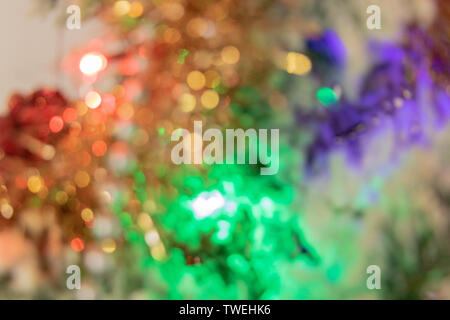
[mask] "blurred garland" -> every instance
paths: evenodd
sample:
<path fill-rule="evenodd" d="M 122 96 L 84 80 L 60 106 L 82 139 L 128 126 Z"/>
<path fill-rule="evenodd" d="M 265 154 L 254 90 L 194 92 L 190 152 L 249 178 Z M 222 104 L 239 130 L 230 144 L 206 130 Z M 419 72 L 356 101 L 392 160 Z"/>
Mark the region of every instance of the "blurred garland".
<path fill-rule="evenodd" d="M 376 44 L 376 64 L 366 77 L 357 102 L 349 101 L 338 86 L 342 70 L 346 65 L 345 47 L 332 29 L 322 31 L 310 21 L 295 24 L 299 33 L 305 38 L 305 53 L 312 61 L 312 75 L 322 87 L 317 98 L 323 105 L 298 111 L 295 118 L 297 127 L 308 132 L 294 137 L 295 143 L 283 142 L 281 156 L 295 165 L 283 167 L 279 177 L 260 177 L 252 166 L 175 167 L 170 164 L 170 132 L 179 127 L 190 127 L 193 120 L 202 120 L 212 127 L 271 127 L 283 120 L 278 111 L 288 109 L 283 89 L 290 76 L 278 64 L 287 56 L 282 43 L 270 43 L 276 30 L 269 28 L 275 23 L 286 29 L 293 21 L 285 17 L 290 10 L 299 10 L 301 5 L 290 2 L 279 4 L 231 1 L 182 3 L 176 2 L 144 3 L 139 14 L 116 14 L 113 1 L 81 1 L 83 11 L 99 17 L 111 26 L 112 34 L 104 38 L 117 43 L 127 39 L 122 50 L 105 53 L 109 65 L 117 67 L 115 76 L 120 84 L 102 94 L 103 100 L 99 107 L 90 109 L 80 100 L 69 105 L 59 93 L 52 91 L 38 91 L 27 98 L 16 95 L 12 98 L 10 115 L 1 119 L 0 124 L 7 134 L 1 140 L 5 166 L 14 174 L 2 181 L 3 191 L 11 198 L 2 204 L 4 208 L 24 211 L 21 206 L 38 208 L 41 215 L 55 210 L 64 243 L 70 242 L 73 251 L 83 252 L 85 268 L 95 276 L 96 266 L 88 259 L 101 250 L 116 255 L 118 264 L 127 270 L 120 294 L 127 298 L 142 289 L 144 298 L 307 298 L 310 290 L 319 284 L 301 285 L 303 279 L 296 279 L 297 287 L 286 284 L 297 276 L 293 266 L 305 269 L 322 264 L 327 283 L 339 281 L 345 272 L 340 265 L 326 262 L 304 237 L 300 213 L 293 206 L 299 205 L 297 186 L 301 181 L 303 172 L 291 172 L 299 163 L 291 154 L 306 143 L 305 161 L 308 168 L 313 168 L 335 148 L 344 145 L 353 159 L 358 159 L 363 152 L 361 145 L 364 136 L 390 121 L 403 128 L 400 134 L 400 143 L 423 140 L 418 116 L 425 94 L 432 93 L 432 104 L 441 121 L 448 117 L 448 37 L 439 37 L 441 28 L 448 30 L 448 5 L 440 0 L 440 17 L 429 33 L 412 26 L 407 30 L 404 44 Z M 198 104 L 183 110 L 185 93 L 201 102 L 204 90 L 215 91 L 221 101 L 211 110 Z M 198 69 L 213 71 L 201 90 L 192 90 L 184 84 L 189 73 Z M 225 46 L 238 48 L 240 63 L 222 63 Z M 56 157 L 40 163 L 32 151 L 48 150 L 54 148 Z M 46 124 L 56 116 L 64 120 L 63 128 L 51 135 Z M 29 150 L 30 138 L 17 140 L 16 131 L 23 133 L 29 129 L 38 149 Z M 16 182 L 19 172 L 34 165 L 38 168 L 22 178 L 26 183 Z M 97 40 L 88 50 L 108 51 L 106 43 L 99 45 Z M 208 31 L 212 20 L 219 35 L 211 40 Z M 76 110 L 73 119 L 60 108 Z M 13 226 L 20 215 L 14 215 L 7 223 Z M 39 128 L 43 123 L 48 133 L 43 135 Z M 40 255 L 46 256 L 44 240 Z M 68 57 L 69 72 L 75 70 Z M 71 57 L 78 62 L 82 52 Z M 114 101 L 114 109 L 104 101 Z M 198 202 L 209 210 L 198 209 Z M 93 90 L 96 82 L 88 79 Z M 364 288 L 357 288 L 355 294 L 363 292 Z M 106 270 L 104 278 L 114 271 Z M 311 137 L 309 145 L 304 136 Z M 67 261 L 78 261 L 71 256 Z"/>

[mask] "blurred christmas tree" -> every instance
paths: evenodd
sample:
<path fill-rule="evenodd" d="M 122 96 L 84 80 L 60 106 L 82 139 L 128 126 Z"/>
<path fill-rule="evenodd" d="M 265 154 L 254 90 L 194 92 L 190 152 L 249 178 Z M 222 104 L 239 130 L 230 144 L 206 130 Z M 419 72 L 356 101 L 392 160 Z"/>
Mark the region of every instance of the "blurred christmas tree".
<path fill-rule="evenodd" d="M 433 19 L 416 14 L 423 11 L 423 4 L 412 6 L 402 16 L 390 17 L 380 38 L 374 40 L 365 31 L 365 8 L 360 1 L 295 1 L 135 1 L 79 1 L 83 19 L 101 19 L 105 25 L 105 37 L 93 41 L 64 59 L 61 67 L 80 87 L 81 99 L 69 102 L 57 91 L 43 90 L 26 97 L 16 95 L 11 98 L 9 115 L 0 120 L 3 131 L 1 173 L 0 276 L 5 297 L 14 294 L 36 297 L 71 297 L 73 293 L 65 289 L 65 268 L 72 263 L 83 267 L 82 289 L 76 293 L 78 298 L 225 299 L 425 298 L 431 289 L 445 297 L 444 290 L 435 284 L 448 276 L 448 230 L 440 230 L 427 216 L 427 209 L 398 199 L 415 199 L 414 190 L 409 193 L 402 185 L 390 189 L 395 172 L 404 170 L 399 148 L 431 141 L 429 123 L 444 125 L 450 113 L 449 82 L 448 3 L 437 1 L 438 13 Z M 251 128 L 281 128 L 279 174 L 271 176 L 260 176 L 261 162 L 254 165 L 212 164 L 175 165 L 171 160 L 172 134 L 182 127 L 192 131 L 194 121 L 202 121 L 204 129 Z M 439 200 L 439 216 L 448 221 L 448 184 L 437 188 L 423 177 L 424 188 Z M 373 263 L 383 267 L 383 291 L 369 291 L 366 286 L 366 268 Z M 395 143 L 379 152 L 372 145 L 392 131 Z M 413 232 L 396 229 L 398 225 L 412 225 Z M 339 161 L 341 152 L 351 161 Z M 12 242 L 13 252 L 3 245 Z M 355 61 L 355 54 L 368 58 Z M 391 39 L 400 30 L 403 37 Z"/>

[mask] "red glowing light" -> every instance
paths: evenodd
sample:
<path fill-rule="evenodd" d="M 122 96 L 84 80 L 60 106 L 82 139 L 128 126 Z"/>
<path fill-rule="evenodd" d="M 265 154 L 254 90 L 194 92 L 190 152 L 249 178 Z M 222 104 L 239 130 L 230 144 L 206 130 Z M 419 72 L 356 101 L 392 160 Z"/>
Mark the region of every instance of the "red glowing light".
<path fill-rule="evenodd" d="M 66 108 L 63 114 L 63 118 L 65 122 L 70 123 L 74 122 L 77 118 L 78 114 L 77 115 L 77 110 L 74 108 Z"/>
<path fill-rule="evenodd" d="M 25 190 L 27 187 L 27 181 L 28 181 L 26 176 L 19 174 L 21 175 L 16 176 L 15 179 L 15 183 L 18 188 L 22 190 Z"/>
<path fill-rule="evenodd" d="M 73 240 L 72 238 L 71 245 L 72 249 L 77 252 L 80 252 L 84 250 L 84 243 L 82 239 L 78 238 L 74 238 Z"/>
<path fill-rule="evenodd" d="M 64 125 L 64 123 L 63 119 L 59 116 L 56 116 L 52 117 L 49 123 L 49 127 L 51 131 L 55 133 L 59 132 L 63 129 Z"/>
<path fill-rule="evenodd" d="M 94 142 L 92 146 L 92 151 L 95 156 L 99 157 L 103 156 L 106 152 L 107 150 L 107 146 L 105 142 L 101 140 Z"/>

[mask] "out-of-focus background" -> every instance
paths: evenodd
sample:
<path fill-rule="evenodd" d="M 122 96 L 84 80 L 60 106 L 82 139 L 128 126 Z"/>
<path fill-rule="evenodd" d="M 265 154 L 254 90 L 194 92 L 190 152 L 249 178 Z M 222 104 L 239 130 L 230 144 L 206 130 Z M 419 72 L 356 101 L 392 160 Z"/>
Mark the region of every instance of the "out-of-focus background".
<path fill-rule="evenodd" d="M 450 125 L 450 3 L 446 0 L 290 0 L 268 1 L 234 0 L 76 0 L 17 0 L 0 12 L 0 207 L 0 298 L 101 299 L 450 299 Z M 280 129 L 278 172 L 274 175 L 259 175 L 264 164 L 175 164 L 171 153 L 180 138 L 187 147 L 198 134 L 180 135 L 180 127 L 192 131 L 194 121 L 201 121 L 206 128 Z M 68 5 L 80 6 L 81 30 L 67 30 Z M 380 29 L 367 27 L 367 8 L 375 2 L 380 10 Z"/>

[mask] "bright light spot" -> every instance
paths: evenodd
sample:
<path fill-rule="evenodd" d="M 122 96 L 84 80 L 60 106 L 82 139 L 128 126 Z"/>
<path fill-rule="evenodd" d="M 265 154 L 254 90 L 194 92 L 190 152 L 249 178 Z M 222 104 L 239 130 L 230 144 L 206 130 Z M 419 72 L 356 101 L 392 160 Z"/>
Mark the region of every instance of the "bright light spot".
<path fill-rule="evenodd" d="M 219 96 L 216 91 L 212 90 L 207 90 L 202 94 L 201 98 L 201 102 L 203 106 L 207 109 L 212 109 L 216 107 L 218 105 L 219 101 Z"/>
<path fill-rule="evenodd" d="M 94 215 L 93 211 L 89 208 L 84 208 L 81 213 L 81 217 L 85 222 L 89 222 L 94 219 Z"/>
<path fill-rule="evenodd" d="M 267 197 L 263 197 L 261 201 L 261 205 L 265 210 L 272 211 L 274 208 L 274 203 L 271 199 Z"/>
<path fill-rule="evenodd" d="M 240 53 L 238 49 L 236 47 L 232 46 L 228 46 L 222 49 L 221 55 L 223 62 L 227 64 L 235 64 L 239 61 L 240 57 Z"/>
<path fill-rule="evenodd" d="M 84 243 L 82 239 L 78 238 L 74 238 L 73 240 L 72 238 L 71 245 L 72 249 L 77 252 L 80 252 L 84 250 Z"/>
<path fill-rule="evenodd" d="M 160 238 L 158 232 L 154 230 L 150 230 L 152 231 L 148 231 L 145 235 L 145 240 L 148 246 L 152 247 L 158 244 L 160 240 Z"/>
<path fill-rule="evenodd" d="M 78 171 L 75 175 L 75 176 L 74 180 L 76 185 L 80 188 L 83 188 L 88 186 L 90 182 L 90 177 L 88 173 L 84 171 Z"/>
<path fill-rule="evenodd" d="M 153 258 L 159 261 L 161 261 L 166 258 L 166 251 L 162 242 L 159 242 L 158 245 L 152 247 L 150 251 Z"/>
<path fill-rule="evenodd" d="M 107 151 L 107 147 L 106 143 L 102 140 L 97 140 L 99 141 L 95 141 L 92 146 L 92 151 L 95 156 L 99 157 L 103 156 L 106 152 Z"/>
<path fill-rule="evenodd" d="M 99 93 L 95 91 L 91 91 L 87 93 L 85 97 L 85 102 L 88 107 L 92 109 L 94 109 L 98 107 L 101 103 L 102 100 L 101 97 Z"/>
<path fill-rule="evenodd" d="M 194 90 L 198 90 L 202 89 L 205 85 L 206 81 L 205 77 L 202 72 L 198 71 L 193 71 L 189 73 L 187 79 L 187 83 L 191 89 L 192 88 Z"/>
<path fill-rule="evenodd" d="M 220 192 L 216 191 L 210 192 L 203 192 L 197 196 L 194 200 L 192 200 L 190 204 L 196 219 L 203 219 L 211 215 L 218 210 L 224 207 L 226 203 L 225 199 Z"/>
<path fill-rule="evenodd" d="M 56 152 L 54 147 L 50 145 L 44 145 L 41 151 L 41 157 L 45 160 L 50 160 L 54 157 Z"/>
<path fill-rule="evenodd" d="M 129 2 L 130 1 L 126 1 L 120 0 L 122 1 L 116 1 L 114 5 L 114 11 L 115 15 L 120 16 L 126 15 L 130 10 L 131 6 Z"/>
<path fill-rule="evenodd" d="M 76 121 L 77 117 L 78 117 L 78 113 L 76 109 L 74 108 L 66 108 L 63 113 L 63 117 L 64 121 L 68 123 L 72 123 L 72 122 Z"/>
<path fill-rule="evenodd" d="M 153 226 L 153 222 L 150 216 L 146 213 L 141 213 L 138 217 L 138 224 L 140 228 L 146 231 L 152 228 Z"/>
<path fill-rule="evenodd" d="M 217 234 L 217 238 L 220 240 L 224 240 L 229 236 L 229 232 L 231 225 L 230 223 L 224 220 L 222 220 L 218 222 L 219 230 Z"/>
<path fill-rule="evenodd" d="M 99 53 L 89 53 L 85 55 L 84 55 L 80 62 L 79 66 L 82 73 L 89 76 L 95 75 L 97 73 L 105 69 L 107 64 L 107 62 L 106 57 Z"/>
<path fill-rule="evenodd" d="M 14 211 L 12 206 L 6 203 L 5 203 L 1 205 L 1 209 L 0 209 L 2 216 L 6 219 L 10 219 L 13 215 Z"/>
<path fill-rule="evenodd" d="M 106 253 L 113 253 L 116 249 L 116 242 L 112 239 L 108 238 L 102 241 L 102 250 Z"/>
<path fill-rule="evenodd" d="M 131 17 L 136 18 L 140 17 L 143 13 L 143 7 L 141 3 L 136 1 L 135 1 L 131 3 L 130 8 L 128 14 Z"/>
<path fill-rule="evenodd" d="M 179 100 L 180 102 L 181 108 L 183 112 L 190 112 L 195 109 L 196 103 L 196 99 L 194 95 L 187 93 L 183 93 L 185 94 L 182 94 Z"/>
<path fill-rule="evenodd" d="M 324 88 L 319 89 L 317 93 L 317 97 L 318 99 L 323 105 L 328 106 L 333 104 L 337 102 L 339 98 L 335 91 L 333 89 L 326 87 L 322 87 Z"/>
<path fill-rule="evenodd" d="M 306 56 L 302 54 L 294 52 L 290 52 L 287 54 L 286 61 L 286 71 L 289 73 L 299 75 L 304 75 L 310 72 L 312 65 L 311 60 Z"/>
<path fill-rule="evenodd" d="M 63 128 L 64 127 L 64 123 L 63 119 L 59 116 L 55 116 L 50 119 L 49 126 L 50 130 L 54 133 L 60 132 Z"/>
<path fill-rule="evenodd" d="M 42 180 L 40 176 L 33 176 L 29 178 L 27 184 L 29 190 L 33 193 L 37 193 L 42 189 L 43 185 L 43 184 Z"/>

